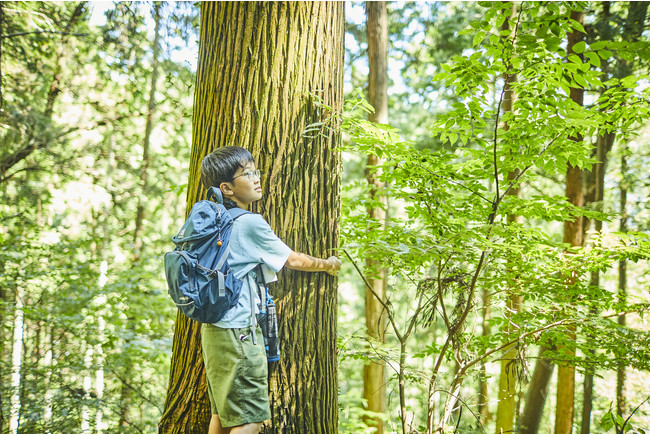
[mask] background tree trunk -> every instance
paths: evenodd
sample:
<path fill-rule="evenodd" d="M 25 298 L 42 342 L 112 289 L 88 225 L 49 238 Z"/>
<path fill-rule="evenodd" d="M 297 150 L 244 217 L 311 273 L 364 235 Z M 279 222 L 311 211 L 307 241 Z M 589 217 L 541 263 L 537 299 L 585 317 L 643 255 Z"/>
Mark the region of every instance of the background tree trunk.
<path fill-rule="evenodd" d="M 518 424 L 518 429 L 521 434 L 534 434 L 538 432 L 542 417 L 551 378 L 553 373 L 554 367 L 550 359 L 546 358 L 544 354 L 551 349 L 546 346 L 541 346 L 538 357 L 529 386 L 524 410 Z"/>
<path fill-rule="evenodd" d="M 561 364 L 558 368 L 557 398 L 556 407 L 555 434 L 562 434 L 571 433 L 574 413 L 575 367 L 569 363 Z M 584 206 L 583 185 L 583 171 L 579 168 L 569 164 L 567 170 L 565 195 L 573 205 L 580 208 Z M 579 217 L 572 221 L 564 221 L 564 242 L 572 246 L 581 246 L 583 242 L 583 218 Z M 575 30 L 568 34 L 568 53 L 573 53 L 573 46 L 583 39 L 583 33 Z M 579 105 L 583 105 L 584 90 L 580 88 L 570 88 L 570 98 Z M 572 285 L 578 280 L 578 270 L 572 270 L 566 285 Z M 581 24 L 583 23 L 583 13 L 572 11 L 571 18 Z M 575 348 L 570 344 L 564 348 L 564 352 L 570 356 L 575 355 Z M 575 340 L 575 328 L 570 328 L 568 335 L 569 340 Z M 575 141 L 581 141 L 582 137 L 576 137 Z M 581 57 L 581 54 L 574 53 Z"/>
<path fill-rule="evenodd" d="M 606 132 L 597 138 L 596 157 L 599 163 L 594 164 L 592 171 L 588 173 L 587 180 L 588 185 L 585 191 L 585 206 L 589 203 L 595 203 L 595 209 L 602 212 L 604 208 L 604 188 L 605 172 L 607 164 L 607 156 L 613 145 L 616 134 L 612 132 L 608 133 Z M 587 371 L 584 376 L 583 391 L 583 406 L 581 418 L 581 434 L 588 434 L 590 430 L 591 415 L 593 395 L 593 381 L 594 377 L 593 372 Z M 593 287 L 600 287 L 600 274 L 597 270 L 591 272 L 590 285 Z M 595 232 L 600 233 L 603 225 L 601 220 L 595 219 L 593 228 Z M 588 353 L 585 357 L 589 357 Z"/>
<path fill-rule="evenodd" d="M 498 391 L 498 400 L 496 420 L 496 434 L 513 432 L 516 408 L 516 392 L 518 365 L 518 350 L 515 344 L 504 348 L 500 362 L 500 371 Z M 504 314 L 508 321 L 507 332 L 515 332 L 517 327 L 510 321 L 513 315 L 521 310 L 522 299 L 519 288 L 520 284 L 515 265 L 522 259 L 513 256 L 509 258 L 508 269 L 508 292 Z M 502 106 L 504 114 L 513 111 L 515 96 L 512 85 L 516 80 L 516 75 L 510 74 L 504 74 L 504 94 Z M 513 1 L 510 11 L 503 11 L 509 15 L 502 25 L 501 30 L 507 30 L 509 26 L 509 19 L 515 19 L 517 8 Z M 520 225 L 523 220 L 521 216 L 510 214 L 508 218 L 508 224 Z M 519 171 L 508 173 L 508 182 L 511 183 L 517 178 Z M 520 187 L 515 187 L 507 194 L 520 197 Z M 509 127 L 507 121 L 503 127 L 504 131 L 508 131 Z"/>
<path fill-rule="evenodd" d="M 2 59 L 2 46 L 4 31 L 5 24 L 4 19 L 4 7 L 0 1 L 0 59 Z M 4 101 L 3 94 L 3 90 L 1 85 L 0 88 L 0 110 L 2 110 Z M 1 64 L 2 64 L 0 61 L 0 83 L 4 82 L 3 81 L 2 69 Z M 2 410 L 0 410 L 0 426 L 4 426 L 3 421 Z M 1 399 L 0 402 L 1 405 Z"/>
<path fill-rule="evenodd" d="M 481 362 L 479 367 L 478 390 L 478 407 L 477 412 L 480 418 L 482 424 L 487 423 L 490 418 L 488 383 L 488 376 L 485 362 Z M 481 291 L 481 313 L 482 324 L 481 328 L 482 336 L 486 338 L 490 335 L 490 329 L 489 320 L 491 312 L 489 288 L 485 287 Z"/>
<path fill-rule="evenodd" d="M 143 242 L 144 199 L 147 195 L 147 179 L 149 163 L 149 155 L 150 139 L 153 126 L 153 121 L 156 105 L 156 92 L 159 67 L 160 42 L 161 36 L 160 21 L 161 19 L 160 14 L 161 2 L 153 1 L 153 12 L 155 25 L 153 46 L 152 47 L 152 72 L 149 93 L 148 109 L 146 117 L 145 133 L 143 141 L 143 145 L 142 162 L 140 172 L 140 185 L 141 193 L 138 197 L 138 201 L 135 224 L 134 239 L 134 255 L 135 261 L 139 261 Z"/>
<path fill-rule="evenodd" d="M 142 151 L 142 161 L 140 169 L 140 192 L 138 196 L 133 239 L 133 268 L 141 259 L 143 240 L 143 225 L 145 214 L 145 204 L 148 193 L 148 173 L 150 161 L 149 153 L 151 133 L 153 128 L 153 121 L 156 105 L 156 94 L 159 66 L 161 30 L 161 18 L 160 14 L 161 2 L 153 1 L 154 39 L 152 45 L 152 70 L 149 91 L 149 97 Z M 122 383 L 120 393 L 120 426 L 125 429 L 130 424 L 131 400 L 134 391 L 128 384 Z M 128 378 L 129 372 L 132 367 L 131 363 L 127 362 L 124 368 L 124 378 Z M 127 314 L 127 321 L 132 329 L 133 316 Z"/>
<path fill-rule="evenodd" d="M 597 138 L 597 144 L 594 150 L 596 159 L 600 162 L 594 164 L 592 171 L 587 172 L 585 194 L 585 207 L 590 203 L 594 203 L 597 210 L 602 212 L 604 208 L 604 181 L 607 162 L 607 156 L 612 147 L 615 136 L 614 132 L 605 132 Z M 581 417 L 581 434 L 589 434 L 591 430 L 591 414 L 593 402 L 594 371 L 587 370 L 584 375 L 583 390 L 583 405 Z M 608 41 L 612 40 L 612 34 L 610 2 L 602 2 L 602 13 L 598 20 L 601 27 L 601 38 Z M 591 271 L 590 286 L 595 287 L 600 287 L 600 275 L 599 270 Z M 608 61 L 603 61 L 602 68 L 603 81 L 607 81 L 610 70 Z M 593 219 L 593 230 L 599 234 L 602 230 L 602 220 Z M 585 354 L 586 360 L 595 355 L 595 349 L 591 349 Z M 585 224 L 583 229 L 584 237 L 589 225 Z M 596 310 L 592 310 L 593 314 L 597 314 Z"/>
<path fill-rule="evenodd" d="M 201 159 L 218 146 L 239 145 L 249 149 L 257 159 L 257 166 L 263 173 L 262 182 L 265 198 L 252 209 L 262 213 L 281 239 L 293 249 L 322 257 L 333 255 L 338 244 L 340 169 L 340 155 L 333 149 L 339 144 L 340 136 L 331 130 L 335 119 L 326 107 L 341 110 L 343 94 L 343 54 L 344 19 L 343 2 L 302 3 L 206 2 L 202 4 L 200 38 L 187 209 L 206 194 L 199 181 Z M 337 431 L 337 347 L 336 328 L 337 308 L 336 279 L 323 273 L 283 271 L 278 284 L 271 288 L 278 306 L 281 359 L 270 371 L 272 424 L 264 428 L 265 432 L 331 433 Z M 175 332 L 168 394 L 160 426 L 162 432 L 205 432 L 210 413 L 200 348 L 199 325 L 178 315 Z M 319 134 L 303 133 L 305 127 L 318 122 L 325 123 Z"/>
<path fill-rule="evenodd" d="M 368 92 L 369 101 L 375 111 L 369 114 L 369 121 L 388 124 L 388 22 L 386 2 L 366 2 L 369 71 Z M 386 410 L 386 369 L 384 360 L 376 359 L 365 362 L 363 370 L 363 397 L 367 403 L 367 410 L 383 414 Z M 376 299 L 371 291 L 366 287 L 365 300 L 365 315 L 367 335 L 370 340 L 383 343 L 386 324 L 386 313 L 380 301 Z M 384 209 L 387 200 L 377 193 L 383 186 L 377 178 L 378 173 L 373 169 L 382 162 L 375 155 L 369 155 L 367 159 L 366 178 L 371 187 L 371 197 L 382 205 L 368 207 L 369 218 L 384 222 L 386 217 Z M 365 265 L 369 269 L 378 271 L 368 281 L 375 293 L 385 300 L 386 294 L 386 269 L 380 268 L 377 261 L 368 258 Z M 377 419 L 366 419 L 366 424 L 377 428 L 376 434 L 383 434 L 383 420 Z"/>
<path fill-rule="evenodd" d="M 12 365 L 11 386 L 9 433 L 16 434 L 19 427 L 21 411 L 21 395 L 20 391 L 22 375 L 23 334 L 24 316 L 23 305 L 24 292 L 21 280 L 17 280 L 15 287 L 15 315 L 13 323 L 12 357 L 11 367 Z"/>
<path fill-rule="evenodd" d="M 619 226 L 619 230 L 622 234 L 627 232 L 627 196 L 628 188 L 626 176 L 628 171 L 627 164 L 627 147 L 625 142 L 621 141 L 622 146 L 621 155 L 621 171 L 620 200 L 620 212 L 621 214 Z M 616 409 L 617 415 L 622 416 L 625 414 L 625 386 L 626 372 L 625 365 L 621 364 L 617 367 L 616 396 Z M 619 261 L 618 278 L 618 301 L 625 304 L 627 297 L 627 266 L 625 258 Z M 624 328 L 626 323 L 625 313 L 618 314 L 618 325 Z"/>

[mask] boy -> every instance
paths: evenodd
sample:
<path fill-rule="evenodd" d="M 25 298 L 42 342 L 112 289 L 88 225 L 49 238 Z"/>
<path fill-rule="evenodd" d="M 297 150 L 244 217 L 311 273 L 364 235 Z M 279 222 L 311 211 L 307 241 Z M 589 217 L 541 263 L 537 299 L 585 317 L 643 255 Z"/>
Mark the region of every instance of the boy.
<path fill-rule="evenodd" d="M 215 324 L 203 324 L 201 331 L 203 356 L 205 365 L 212 416 L 208 434 L 226 433 L 237 434 L 258 433 L 263 422 L 271 417 L 268 398 L 267 365 L 265 350 L 260 330 L 257 345 L 252 344 L 251 315 L 252 304 L 257 307 L 257 291 L 253 290 L 255 300 L 250 301 L 251 293 L 246 275 L 259 264 L 272 275 L 285 266 L 290 269 L 313 272 L 323 271 L 335 276 L 342 263 L 335 257 L 320 259 L 305 254 L 294 252 L 277 237 L 262 216 L 257 214 L 244 214 L 234 221 L 230 239 L 229 264 L 236 276 L 244 282 L 238 304 L 226 313 L 223 319 Z M 239 146 L 220 147 L 204 158 L 201 168 L 201 181 L 206 188 L 213 186 L 220 188 L 226 208 L 238 207 L 247 210 L 251 203 L 262 198 L 259 170 L 255 169 L 254 160 L 250 152 Z"/>

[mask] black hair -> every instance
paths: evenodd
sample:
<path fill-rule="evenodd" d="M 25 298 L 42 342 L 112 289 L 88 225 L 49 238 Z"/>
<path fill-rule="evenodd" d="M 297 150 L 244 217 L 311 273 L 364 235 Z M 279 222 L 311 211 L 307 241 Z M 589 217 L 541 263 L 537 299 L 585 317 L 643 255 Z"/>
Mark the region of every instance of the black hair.
<path fill-rule="evenodd" d="M 213 186 L 218 187 L 224 182 L 232 182 L 236 172 L 239 168 L 243 168 L 249 163 L 254 163 L 254 159 L 251 153 L 247 150 L 238 146 L 224 146 L 216 149 L 204 158 L 201 165 L 201 181 L 204 187 L 208 189 Z"/>
<path fill-rule="evenodd" d="M 239 167 L 244 168 L 247 163 L 254 163 L 254 159 L 251 153 L 247 150 L 238 146 L 224 146 L 216 149 L 204 158 L 201 165 L 201 181 L 204 187 L 208 189 L 213 186 L 217 188 L 224 182 L 232 182 Z M 229 209 L 237 207 L 236 203 L 230 199 L 224 197 L 224 206 Z"/>

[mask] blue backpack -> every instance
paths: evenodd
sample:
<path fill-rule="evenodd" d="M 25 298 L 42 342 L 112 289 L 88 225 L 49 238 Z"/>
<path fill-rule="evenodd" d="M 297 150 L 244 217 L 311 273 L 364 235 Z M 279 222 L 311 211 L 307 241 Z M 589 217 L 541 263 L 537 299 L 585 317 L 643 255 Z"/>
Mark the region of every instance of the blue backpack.
<path fill-rule="evenodd" d="M 233 221 L 240 216 L 249 212 L 238 208 L 227 210 L 224 206 L 221 191 L 212 186 L 208 191 L 207 200 L 198 201 L 192 208 L 189 216 L 179 232 L 172 240 L 176 246 L 174 250 L 165 254 L 164 262 L 169 294 L 180 311 L 190 319 L 203 323 L 215 323 L 221 320 L 227 311 L 237 304 L 242 288 L 242 282 L 235 277 L 227 262 L 229 251 L 229 242 Z"/>

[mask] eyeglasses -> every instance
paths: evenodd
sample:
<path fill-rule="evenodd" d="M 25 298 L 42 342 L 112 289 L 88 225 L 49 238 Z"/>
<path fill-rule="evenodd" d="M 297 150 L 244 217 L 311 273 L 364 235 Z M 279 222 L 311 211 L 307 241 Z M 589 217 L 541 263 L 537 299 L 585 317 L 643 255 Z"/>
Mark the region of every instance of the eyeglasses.
<path fill-rule="evenodd" d="M 237 176 L 233 177 L 233 180 L 240 177 L 247 176 L 249 180 L 249 181 L 253 181 L 255 179 L 259 179 L 261 178 L 261 174 L 260 170 L 256 169 L 256 170 L 246 172 Z"/>

